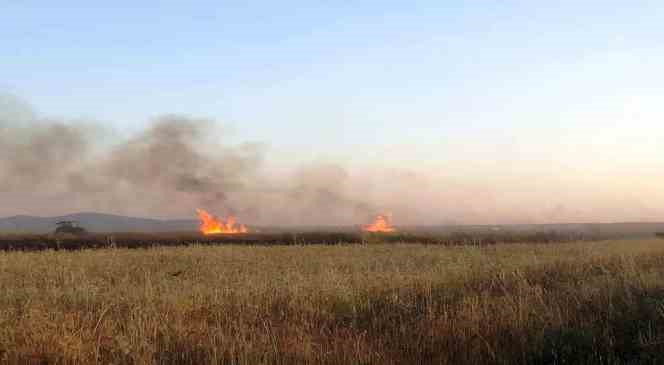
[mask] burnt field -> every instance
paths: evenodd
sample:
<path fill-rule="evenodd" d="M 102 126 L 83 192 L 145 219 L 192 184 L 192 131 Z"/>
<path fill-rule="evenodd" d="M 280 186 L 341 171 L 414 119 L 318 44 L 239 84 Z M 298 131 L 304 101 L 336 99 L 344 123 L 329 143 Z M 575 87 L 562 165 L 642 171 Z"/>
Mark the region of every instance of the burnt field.
<path fill-rule="evenodd" d="M 448 246 L 459 245 L 489 245 L 509 243 L 538 243 L 543 244 L 582 241 L 593 241 L 611 238 L 624 238 L 623 236 L 577 232 L 559 232 L 555 231 L 537 232 L 439 232 L 435 233 L 427 232 L 370 233 L 366 232 L 314 232 L 284 232 L 206 235 L 196 232 L 158 233 L 93 233 L 81 236 L 48 234 L 12 234 L 0 235 L 0 250 L 38 251 L 43 250 L 72 250 L 113 247 L 124 248 L 143 248 L 163 246 L 222 245 L 324 245 L 386 243 L 413 243 Z"/>

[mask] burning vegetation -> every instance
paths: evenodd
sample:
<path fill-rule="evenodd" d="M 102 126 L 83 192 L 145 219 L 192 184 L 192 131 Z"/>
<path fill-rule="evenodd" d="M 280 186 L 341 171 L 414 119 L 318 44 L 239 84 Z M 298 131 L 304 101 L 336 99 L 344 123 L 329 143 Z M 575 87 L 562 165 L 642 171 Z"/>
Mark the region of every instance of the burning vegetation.
<path fill-rule="evenodd" d="M 367 225 L 363 225 L 363 230 L 367 232 L 383 233 L 396 232 L 396 229 L 391 225 L 390 218 L 386 215 L 377 215 L 372 223 Z"/>
<path fill-rule="evenodd" d="M 237 224 L 235 216 L 228 216 L 226 220 L 217 217 L 202 209 L 196 209 L 201 222 L 200 227 L 201 232 L 206 235 L 213 234 L 235 234 L 248 233 L 248 230 L 246 226 L 242 224 Z"/>

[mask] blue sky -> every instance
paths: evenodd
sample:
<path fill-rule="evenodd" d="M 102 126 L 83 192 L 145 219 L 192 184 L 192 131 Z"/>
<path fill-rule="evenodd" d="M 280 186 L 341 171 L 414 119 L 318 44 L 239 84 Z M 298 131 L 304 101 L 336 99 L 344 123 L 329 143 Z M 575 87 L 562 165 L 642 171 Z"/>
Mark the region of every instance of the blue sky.
<path fill-rule="evenodd" d="M 664 161 L 659 142 L 664 140 L 664 108 L 661 102 L 664 89 L 664 4 L 660 1 L 434 1 L 278 2 L 178 1 L 144 2 L 114 1 L 99 7 L 83 1 L 2 1 L 0 10 L 0 90 L 22 97 L 44 115 L 69 118 L 92 118 L 127 133 L 144 127 L 150 118 L 169 112 L 212 118 L 232 125 L 238 138 L 267 142 L 277 158 L 303 160 L 315 158 L 383 165 L 411 165 L 428 169 L 454 169 L 459 179 L 476 179 L 509 166 L 515 176 L 532 177 L 559 171 L 567 173 L 593 171 L 593 176 L 627 173 L 645 183 L 662 172 Z"/>

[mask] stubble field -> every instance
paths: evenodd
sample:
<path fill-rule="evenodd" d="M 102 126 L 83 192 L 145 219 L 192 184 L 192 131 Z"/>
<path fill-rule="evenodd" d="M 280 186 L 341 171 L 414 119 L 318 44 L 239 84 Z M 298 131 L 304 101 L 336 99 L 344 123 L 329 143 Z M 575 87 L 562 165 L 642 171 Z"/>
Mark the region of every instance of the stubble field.
<path fill-rule="evenodd" d="M 287 364 L 291 363 L 370 364 L 434 363 L 439 364 L 484 363 L 664 363 L 664 241 L 653 239 L 550 244 L 509 244 L 478 247 L 407 244 L 256 246 L 241 245 L 103 249 L 74 251 L 0 252 L 0 363 L 201 364 Z"/>

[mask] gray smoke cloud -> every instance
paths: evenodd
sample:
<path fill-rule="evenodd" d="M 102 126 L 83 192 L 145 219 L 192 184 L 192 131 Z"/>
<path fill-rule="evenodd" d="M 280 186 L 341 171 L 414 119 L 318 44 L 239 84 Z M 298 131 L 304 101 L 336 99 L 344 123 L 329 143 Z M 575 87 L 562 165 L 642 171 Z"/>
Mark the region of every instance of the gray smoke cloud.
<path fill-rule="evenodd" d="M 336 222 L 343 221 L 345 217 L 365 217 L 371 214 L 374 209 L 366 202 L 351 198 L 348 193 L 351 189 L 351 180 L 347 170 L 337 164 L 327 163 L 313 164 L 302 167 L 296 172 L 293 180 L 294 184 L 289 194 L 292 200 L 300 203 L 296 206 L 301 210 L 299 216 L 306 216 L 310 221 L 315 222 L 329 220 Z"/>
<path fill-rule="evenodd" d="M 11 190 L 19 188 L 36 186 L 55 177 L 60 177 L 67 168 L 66 162 L 78 163 L 87 150 L 87 142 L 82 133 L 73 127 L 61 124 L 46 125 L 29 130 L 20 130 L 14 131 L 7 127 L 2 130 L 3 138 L 0 147 L 0 152 L 3 156 L 1 168 L 2 172 L 1 189 Z"/>
<path fill-rule="evenodd" d="M 118 139 L 99 124 L 41 119 L 28 106 L 13 98 L 0 97 L 0 193 L 28 196 L 43 195 L 45 203 L 57 197 L 63 213 L 79 209 L 103 210 L 123 214 L 138 214 L 162 216 L 185 216 L 198 206 L 220 215 L 233 214 L 244 219 L 269 224 L 302 224 L 349 223 L 360 217 L 364 220 L 373 212 L 369 204 L 350 197 L 349 175 L 342 166 L 327 163 L 302 166 L 295 173 L 280 180 L 272 177 L 263 164 L 266 147 L 260 143 L 227 143 L 218 125 L 213 121 L 178 115 L 166 115 L 153 120 L 147 129 L 126 139 Z"/>
<path fill-rule="evenodd" d="M 199 120 L 181 116 L 166 116 L 157 119 L 150 129 L 111 150 L 107 160 L 102 165 L 102 175 L 112 178 L 116 182 L 138 187 L 164 187 L 176 193 L 182 193 L 196 196 L 202 206 L 227 206 L 227 194 L 244 190 L 262 161 L 262 150 L 259 144 L 245 144 L 237 146 L 216 146 L 216 151 L 205 152 L 202 147 L 204 143 L 203 139 L 212 126 L 212 122 L 205 120 Z"/>
<path fill-rule="evenodd" d="M 544 164 L 516 158 L 487 164 L 481 161 L 493 161 L 490 156 L 467 157 L 464 150 L 458 154 L 459 161 L 424 165 L 396 160 L 391 167 L 364 165 L 351 169 L 335 163 L 312 162 L 286 171 L 270 165 L 271 151 L 263 143 L 235 143 L 227 131 L 214 121 L 179 115 L 166 115 L 150 121 L 147 128 L 128 137 L 108 128 L 106 124 L 82 120 L 74 121 L 43 118 L 24 102 L 14 97 L 0 95 L 0 217 L 17 214 L 54 215 L 86 211 L 169 218 L 193 218 L 197 207 L 219 215 L 235 214 L 239 221 L 252 225 L 343 225 L 368 223 L 377 213 L 391 214 L 396 225 L 456 223 L 474 224 L 660 220 L 664 213 L 664 196 L 659 185 L 663 175 L 659 172 L 626 175 L 615 169 L 582 174 L 577 169 L 547 168 L 551 161 Z"/>

